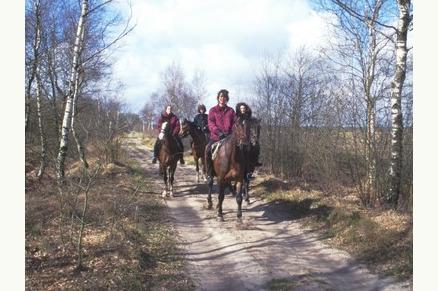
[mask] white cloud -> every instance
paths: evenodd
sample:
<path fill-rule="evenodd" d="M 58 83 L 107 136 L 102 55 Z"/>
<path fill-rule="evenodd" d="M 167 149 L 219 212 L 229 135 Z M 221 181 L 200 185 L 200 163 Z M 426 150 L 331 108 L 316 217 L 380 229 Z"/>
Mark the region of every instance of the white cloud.
<path fill-rule="evenodd" d="M 119 60 L 116 67 L 117 75 L 126 85 L 126 102 L 131 110 L 137 113 L 147 101 L 151 93 L 159 89 L 161 74 L 168 65 L 175 61 L 179 62 L 189 82 L 195 70 L 205 71 L 207 76 L 207 88 L 209 96 L 206 105 L 214 105 L 217 91 L 226 87 L 230 92 L 231 98 L 242 98 L 253 77 L 253 69 L 263 51 L 276 51 L 301 42 L 313 42 L 312 37 L 317 37 L 312 29 L 320 29 L 305 0 L 221 0 L 178 0 L 156 1 L 137 0 L 134 4 L 134 19 L 138 20 L 135 30 L 125 39 L 126 47 L 118 54 Z"/>
<path fill-rule="evenodd" d="M 325 29 L 325 24 L 320 16 L 318 16 L 315 12 L 311 12 L 308 17 L 297 21 L 292 23 L 288 26 L 289 36 L 289 47 L 297 49 L 300 45 L 304 44 L 309 47 L 316 47 L 320 42 L 323 38 L 323 36 Z"/>

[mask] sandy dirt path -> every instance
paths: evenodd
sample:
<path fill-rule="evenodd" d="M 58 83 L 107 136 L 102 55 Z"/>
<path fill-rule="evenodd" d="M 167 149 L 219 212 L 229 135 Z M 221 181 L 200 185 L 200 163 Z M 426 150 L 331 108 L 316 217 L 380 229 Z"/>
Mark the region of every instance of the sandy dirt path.
<path fill-rule="evenodd" d="M 181 248 L 190 266 L 189 271 L 196 284 L 196 290 L 267 290 L 267 283 L 274 280 L 282 280 L 293 281 L 293 290 L 412 290 L 408 283 L 400 283 L 371 274 L 365 267 L 354 262 L 347 253 L 332 248 L 319 241 L 317 233 L 302 228 L 298 222 L 275 210 L 275 206 L 253 197 L 250 204 L 243 203 L 243 223 L 238 225 L 236 215 L 237 205 L 234 197 L 226 195 L 223 206 L 224 214 L 224 222 L 216 221 L 216 210 L 205 210 L 208 188 L 205 182 L 195 183 L 195 166 L 187 165 L 178 165 L 175 176 L 175 198 L 166 198 L 171 221 L 178 234 Z M 158 173 L 158 164 L 151 164 L 152 150 L 140 144 L 138 139 L 132 137 L 128 142 L 144 150 L 140 151 L 131 148 L 131 155 L 137 158 L 147 172 L 155 178 L 159 193 L 164 184 Z M 214 187 L 213 204 L 217 203 L 216 187 Z M 186 157 L 187 162 L 192 157 Z"/>

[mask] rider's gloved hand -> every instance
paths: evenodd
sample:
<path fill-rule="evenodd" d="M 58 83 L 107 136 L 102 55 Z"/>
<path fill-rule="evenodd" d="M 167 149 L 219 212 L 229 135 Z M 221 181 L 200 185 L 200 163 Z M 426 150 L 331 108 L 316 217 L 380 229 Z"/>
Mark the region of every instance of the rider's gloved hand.
<path fill-rule="evenodd" d="M 217 132 L 217 134 L 220 138 L 221 139 L 227 138 L 226 137 L 226 136 L 221 130 L 217 130 L 216 134 Z"/>

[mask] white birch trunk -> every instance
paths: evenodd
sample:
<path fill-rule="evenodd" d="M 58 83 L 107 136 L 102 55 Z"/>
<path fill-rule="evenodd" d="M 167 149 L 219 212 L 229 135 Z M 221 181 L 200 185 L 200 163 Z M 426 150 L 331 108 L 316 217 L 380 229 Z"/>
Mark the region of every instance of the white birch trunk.
<path fill-rule="evenodd" d="M 71 126 L 72 133 L 75 140 L 78 153 L 81 163 L 84 168 L 88 168 L 88 163 L 85 156 L 85 152 L 80 138 L 76 130 L 75 131 L 76 109 L 77 100 L 80 84 L 80 74 L 79 72 L 76 74 L 75 83 L 73 101 L 72 111 Z M 82 29 L 81 38 L 83 41 L 85 33 L 85 29 Z M 80 50 L 84 49 L 81 46 Z"/>
<path fill-rule="evenodd" d="M 75 40 L 73 56 L 72 69 L 66 103 L 64 113 L 62 126 L 61 131 L 61 136 L 58 156 L 57 161 L 57 175 L 58 183 L 63 183 L 65 175 L 65 159 L 67 154 L 67 150 L 69 145 L 69 134 L 71 123 L 74 99 L 76 95 L 76 91 L 75 82 L 78 72 L 80 55 L 81 53 L 83 38 L 83 32 L 85 25 L 88 9 L 88 0 L 82 0 L 82 9 L 78 24 Z"/>
<path fill-rule="evenodd" d="M 401 106 L 401 101 L 402 89 L 406 74 L 407 42 L 408 27 L 411 20 L 410 13 L 410 0 L 397 0 L 399 11 L 399 16 L 397 33 L 396 52 L 396 69 L 391 90 L 391 119 L 392 123 L 391 138 L 391 143 L 390 188 L 386 201 L 397 207 L 400 192 L 402 165 L 402 150 L 403 124 Z"/>
<path fill-rule="evenodd" d="M 375 78 L 376 54 L 376 37 L 375 24 L 374 20 L 376 16 L 374 16 L 368 24 L 370 43 L 369 50 L 370 48 L 370 55 L 369 66 L 366 72 L 364 72 L 366 77 L 365 84 L 365 89 L 367 109 L 367 115 L 366 158 L 367 176 L 366 191 L 365 204 L 368 205 L 372 201 L 375 196 L 376 189 L 375 185 L 376 181 L 376 164 L 375 155 L 376 151 L 375 144 L 375 98 L 371 95 L 372 90 L 371 89 Z M 364 61 L 364 68 L 366 64 Z"/>

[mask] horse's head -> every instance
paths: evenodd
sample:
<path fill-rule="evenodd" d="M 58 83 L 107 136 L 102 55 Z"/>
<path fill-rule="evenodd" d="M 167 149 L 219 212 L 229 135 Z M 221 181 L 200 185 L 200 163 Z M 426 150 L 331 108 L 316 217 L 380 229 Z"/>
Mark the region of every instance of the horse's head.
<path fill-rule="evenodd" d="M 239 117 L 236 122 L 235 125 L 235 129 L 234 129 L 236 140 L 238 145 L 247 145 L 251 144 L 254 145 L 259 142 L 260 126 L 258 120 L 255 118 L 243 118 L 243 119 Z"/>
<path fill-rule="evenodd" d="M 184 138 L 188 136 L 189 135 L 190 123 L 186 118 L 184 118 L 181 123 L 180 126 L 180 131 L 179 133 L 180 137 Z"/>
<path fill-rule="evenodd" d="M 166 119 L 164 119 L 162 120 L 161 129 L 161 133 L 165 136 L 169 135 L 171 132 L 171 125 L 170 120 Z"/>
<path fill-rule="evenodd" d="M 256 118 L 253 117 L 249 119 L 250 125 L 250 141 L 251 145 L 255 145 L 259 143 L 261 126 L 260 124 L 260 120 Z"/>

